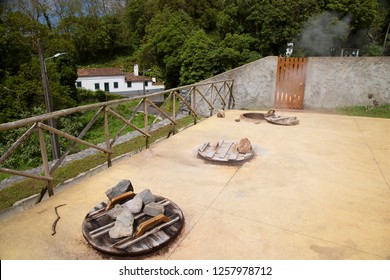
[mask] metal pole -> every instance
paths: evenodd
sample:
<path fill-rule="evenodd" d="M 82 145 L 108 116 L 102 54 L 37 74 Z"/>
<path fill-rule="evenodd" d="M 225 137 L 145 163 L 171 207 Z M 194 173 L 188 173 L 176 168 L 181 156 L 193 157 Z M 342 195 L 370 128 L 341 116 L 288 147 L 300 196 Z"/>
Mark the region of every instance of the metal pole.
<path fill-rule="evenodd" d="M 142 73 L 143 81 L 142 79 L 143 83 L 143 94 L 144 96 L 146 92 L 145 91 L 145 85 L 144 72 L 144 68 L 142 69 Z"/>
<path fill-rule="evenodd" d="M 385 49 L 387 38 L 389 32 L 390 26 L 390 19 L 389 17 L 389 21 L 386 34 L 385 37 L 383 47 L 383 51 L 385 51 Z"/>
<path fill-rule="evenodd" d="M 46 112 L 49 113 L 53 111 L 53 107 L 52 102 L 49 86 L 49 82 L 47 74 L 45 61 L 43 51 L 42 44 L 39 38 L 37 42 L 41 70 L 42 82 L 44 94 L 45 102 Z M 53 159 L 58 159 L 60 156 L 60 148 L 57 135 L 54 133 L 50 132 L 50 136 L 52 149 L 52 153 Z M 56 128 L 56 126 L 55 119 L 48 119 L 48 123 L 50 127 Z"/>

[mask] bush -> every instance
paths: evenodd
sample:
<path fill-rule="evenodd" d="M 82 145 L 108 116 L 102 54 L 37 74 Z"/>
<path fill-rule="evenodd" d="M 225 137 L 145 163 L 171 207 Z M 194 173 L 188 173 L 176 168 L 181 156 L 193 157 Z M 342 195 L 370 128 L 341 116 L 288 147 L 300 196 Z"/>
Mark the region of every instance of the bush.
<path fill-rule="evenodd" d="M 382 46 L 381 46 L 377 44 L 373 43 L 368 45 L 367 45 L 364 50 L 364 54 L 367 56 L 382 56 L 384 55 L 384 51 Z"/>
<path fill-rule="evenodd" d="M 123 98 L 123 96 L 115 94 L 108 93 L 101 90 L 94 91 L 88 90 L 82 88 L 80 89 L 79 87 L 78 91 L 78 95 L 80 102 L 80 104 L 90 104 L 104 102 L 111 100 L 119 99 Z"/>

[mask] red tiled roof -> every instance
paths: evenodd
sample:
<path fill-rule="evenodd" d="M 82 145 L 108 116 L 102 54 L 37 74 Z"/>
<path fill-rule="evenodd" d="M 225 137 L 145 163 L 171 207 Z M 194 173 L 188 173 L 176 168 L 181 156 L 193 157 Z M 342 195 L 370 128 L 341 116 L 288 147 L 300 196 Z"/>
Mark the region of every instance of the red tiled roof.
<path fill-rule="evenodd" d="M 120 69 L 122 68 L 108 67 L 110 68 L 81 68 L 77 69 L 78 78 L 79 77 L 83 77 L 104 76 L 111 76 L 124 75 L 125 77 L 125 81 L 149 81 L 153 80 L 149 77 L 145 76 L 135 76 L 134 73 L 130 72 L 124 72 Z"/>
<path fill-rule="evenodd" d="M 108 68 L 79 68 L 77 71 L 78 77 L 98 76 L 105 76 L 122 75 L 126 73 L 122 72 L 120 68 L 110 67 Z"/>
<path fill-rule="evenodd" d="M 164 86 L 164 83 L 160 82 L 154 82 L 153 85 L 157 85 L 155 86 L 159 85 Z"/>
<path fill-rule="evenodd" d="M 143 76 L 135 76 L 134 73 L 128 72 L 126 73 L 125 74 L 125 81 L 150 81 L 153 80 L 149 77 Z"/>

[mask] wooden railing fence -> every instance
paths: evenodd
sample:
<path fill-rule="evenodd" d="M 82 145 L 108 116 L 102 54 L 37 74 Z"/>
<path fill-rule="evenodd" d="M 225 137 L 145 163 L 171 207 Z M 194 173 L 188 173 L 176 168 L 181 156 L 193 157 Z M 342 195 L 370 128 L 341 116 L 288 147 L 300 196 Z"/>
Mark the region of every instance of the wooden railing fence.
<path fill-rule="evenodd" d="M 25 133 L 16 140 L 0 158 L 0 165 L 4 163 L 23 142 L 28 140 L 34 133 L 38 133 L 42 164 L 44 171 L 44 175 L 32 174 L 29 172 L 0 167 L 0 172 L 15 175 L 47 181 L 44 188 L 43 187 L 38 203 L 47 191 L 50 197 L 54 194 L 54 189 L 52 184 L 54 171 L 58 168 L 75 145 L 78 143 L 105 153 L 107 157 L 107 166 L 111 168 L 112 162 L 112 148 L 123 132 L 128 125 L 142 134 L 145 138 L 145 145 L 148 149 L 151 135 L 149 131 L 156 123 L 162 114 L 173 126 L 172 133 L 175 133 L 176 119 L 177 114 L 176 109 L 176 102 L 181 100 L 181 105 L 187 108 L 188 113 L 193 115 L 194 119 L 194 124 L 196 124 L 198 115 L 196 106 L 198 98 L 202 99 L 206 103 L 209 108 L 211 117 L 216 109 L 233 109 L 235 104 L 233 93 L 233 80 L 223 80 L 180 87 L 155 93 L 93 104 L 61 110 L 12 122 L 0 124 L 0 132 L 15 129 L 22 127 L 29 126 Z M 98 110 L 77 137 L 45 124 L 48 120 L 71 115 L 77 113 L 82 113 L 93 110 Z M 45 131 L 71 140 L 70 144 L 62 154 L 59 159 L 55 160 L 51 166 L 48 161 L 47 148 L 44 138 Z M 105 148 L 83 140 L 82 139 L 102 114 L 104 115 L 104 122 Z M 133 102 L 139 100 L 138 105 L 134 108 L 131 116 L 127 119 L 116 112 L 112 108 L 122 104 Z M 109 114 L 123 122 L 123 126 L 111 140 L 109 130 Z M 137 112 L 144 112 L 144 127 L 140 128 L 133 124 L 132 121 Z M 149 115 L 148 108 L 154 108 L 158 113 L 153 122 L 149 125 L 148 121 Z M 152 101 L 153 97 L 160 96 L 164 96 L 164 101 L 162 105 L 158 106 Z M 167 105 L 171 100 L 173 111 L 169 114 L 165 109 Z"/>

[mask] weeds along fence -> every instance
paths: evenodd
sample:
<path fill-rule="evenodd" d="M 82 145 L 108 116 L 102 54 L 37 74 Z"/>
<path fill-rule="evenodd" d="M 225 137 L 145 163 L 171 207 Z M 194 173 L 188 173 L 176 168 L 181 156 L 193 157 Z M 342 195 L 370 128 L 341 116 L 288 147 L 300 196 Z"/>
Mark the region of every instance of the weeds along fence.
<path fill-rule="evenodd" d="M 42 180 L 46 181 L 45 186 L 42 190 L 38 202 L 42 199 L 47 191 L 50 197 L 54 194 L 53 185 L 53 174 L 77 143 L 100 151 L 106 154 L 107 158 L 107 166 L 111 168 L 112 162 L 112 148 L 125 129 L 129 126 L 142 134 L 145 138 L 145 147 L 149 148 L 149 141 L 151 136 L 149 132 L 161 116 L 165 117 L 172 126 L 171 133 L 175 133 L 176 117 L 180 110 L 192 115 L 194 124 L 196 124 L 198 115 L 197 106 L 208 106 L 211 117 L 217 109 L 233 109 L 235 105 L 233 93 L 233 80 L 225 80 L 206 83 L 200 83 L 176 88 L 154 93 L 71 108 L 40 115 L 12 122 L 0 124 L 0 132 L 8 131 L 24 127 L 28 127 L 25 133 L 16 140 L 0 158 L 0 171 L 4 173 Z M 31 136 L 36 133 L 38 134 L 39 143 L 41 154 L 41 160 L 44 171 L 44 175 L 28 173 L 24 171 L 1 167 L 6 160 L 13 154 L 23 142 L 28 141 Z M 72 115 L 73 114 L 82 113 L 97 110 L 89 122 L 76 137 L 47 124 L 51 120 Z M 47 145 L 44 138 L 45 133 L 66 138 L 70 140 L 70 144 L 54 163 L 50 167 L 47 153 L 48 149 Z M 101 146 L 83 140 L 83 138 L 102 114 L 104 116 L 103 129 L 104 129 L 105 145 Z M 126 118 L 115 111 L 115 107 L 138 101 L 138 105 L 133 108 L 131 116 Z M 114 137 L 110 137 L 109 126 L 109 114 L 123 123 L 122 128 L 118 131 Z M 144 114 L 144 126 L 140 128 L 133 124 L 132 121 L 138 111 Z M 154 108 L 156 118 L 150 125 L 148 121 L 150 113 L 148 108 Z M 159 106 L 151 99 L 162 96 L 164 97 L 157 98 L 165 101 Z M 180 106 L 176 106 L 178 101 Z M 166 108 L 168 103 L 170 108 Z"/>

